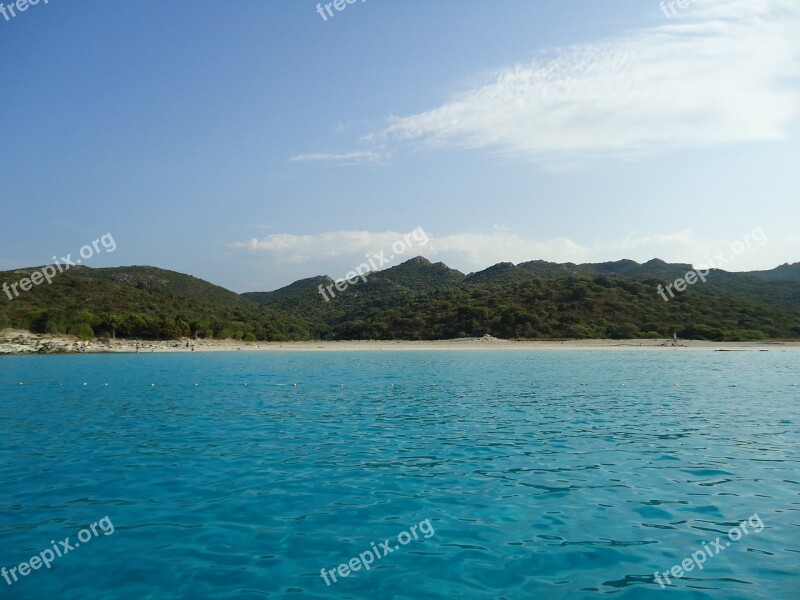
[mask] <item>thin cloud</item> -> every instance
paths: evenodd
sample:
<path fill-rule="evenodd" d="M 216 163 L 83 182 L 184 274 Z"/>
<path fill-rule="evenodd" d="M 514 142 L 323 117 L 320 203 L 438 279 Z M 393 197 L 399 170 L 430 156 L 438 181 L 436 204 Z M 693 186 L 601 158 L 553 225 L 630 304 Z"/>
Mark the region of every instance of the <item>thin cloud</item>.
<path fill-rule="evenodd" d="M 332 132 L 339 134 L 343 133 L 352 127 L 352 122 L 344 123 L 340 122 L 332 128 Z"/>
<path fill-rule="evenodd" d="M 395 242 L 404 239 L 410 232 L 333 231 L 312 235 L 274 234 L 261 238 L 256 238 L 243 242 L 237 242 L 230 245 L 234 249 L 246 250 L 270 255 L 277 264 L 291 263 L 296 264 L 309 263 L 331 259 L 356 256 L 362 258 L 368 253 L 375 253 L 388 248 Z"/>
<path fill-rule="evenodd" d="M 372 139 L 414 142 L 431 148 L 488 149 L 537 161 L 577 164 L 588 158 L 611 155 L 627 157 L 673 149 L 783 140 L 800 107 L 800 95 L 790 81 L 800 74 L 800 3 L 787 0 L 700 0 L 677 19 L 614 39 L 556 50 L 545 57 L 501 70 L 481 87 L 464 92 L 440 107 L 418 114 L 390 118 L 390 125 Z"/>
<path fill-rule="evenodd" d="M 301 154 L 290 158 L 290 162 L 320 162 L 337 163 L 349 165 L 366 164 L 379 164 L 384 162 L 387 157 L 383 154 L 372 151 L 358 151 L 347 153 L 323 153 Z"/>
<path fill-rule="evenodd" d="M 669 262 L 701 264 L 707 256 L 722 251 L 729 251 L 735 239 L 726 241 L 698 240 L 690 229 L 664 234 L 641 235 L 634 232 L 620 239 L 581 243 L 566 237 L 537 239 L 509 232 L 497 231 L 482 233 L 469 232 L 438 236 L 428 233 L 428 243 L 413 243 L 403 255 L 392 262 L 390 267 L 419 254 L 433 261 L 439 261 L 465 272 L 478 271 L 500 262 L 520 263 L 539 259 L 555 262 L 587 263 L 631 259 L 642 263 L 657 257 Z M 276 265 L 310 265 L 316 274 L 322 268 L 344 272 L 363 261 L 364 257 L 386 250 L 388 256 L 393 243 L 406 237 L 408 232 L 333 231 L 310 235 L 276 234 L 231 244 L 231 248 L 257 254 L 260 262 L 266 261 Z M 731 267 L 741 271 L 750 268 L 772 268 L 794 254 L 788 240 L 771 240 L 763 246 L 755 245 L 740 255 Z"/>

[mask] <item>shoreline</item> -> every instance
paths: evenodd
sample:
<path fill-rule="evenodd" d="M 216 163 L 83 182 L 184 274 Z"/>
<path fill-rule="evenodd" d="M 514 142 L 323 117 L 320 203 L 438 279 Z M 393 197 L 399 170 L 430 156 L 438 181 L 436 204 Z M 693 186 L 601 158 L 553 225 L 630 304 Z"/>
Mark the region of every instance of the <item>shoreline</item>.
<path fill-rule="evenodd" d="M 611 351 L 630 350 L 650 351 L 657 350 L 767 351 L 800 349 L 800 341 L 720 342 L 694 340 L 679 340 L 675 346 L 671 340 L 658 339 L 634 340 L 607 340 L 521 341 L 504 340 L 490 337 L 429 341 L 381 341 L 377 340 L 347 341 L 255 342 L 245 342 L 234 340 L 170 340 L 166 341 L 104 340 L 81 342 L 76 338 L 64 335 L 36 334 L 19 330 L 5 330 L 0 333 L 0 355 L 55 354 L 79 354 L 78 347 L 85 344 L 85 354 L 181 353 L 204 352 L 316 352 L 399 351 L 469 351 L 504 350 L 527 351 L 560 350 L 607 350 Z"/>

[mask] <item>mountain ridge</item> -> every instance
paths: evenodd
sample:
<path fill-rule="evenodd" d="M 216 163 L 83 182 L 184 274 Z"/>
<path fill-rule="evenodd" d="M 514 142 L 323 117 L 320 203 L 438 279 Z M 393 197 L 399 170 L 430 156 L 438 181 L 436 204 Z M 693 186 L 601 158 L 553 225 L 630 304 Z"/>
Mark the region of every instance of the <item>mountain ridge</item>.
<path fill-rule="evenodd" d="M 502 262 L 467 276 L 443 263 L 417 257 L 384 270 L 367 274 L 330 298 L 319 293 L 335 281 L 325 274 L 300 280 L 270 292 L 237 293 L 190 275 L 148 266 L 100 268 L 78 267 L 60 274 L 48 285 L 39 285 L 11 300 L 0 293 L 0 328 L 13 327 L 40 333 L 67 333 L 86 338 L 94 336 L 153 338 L 205 337 L 279 341 L 321 339 L 441 339 L 489 335 L 509 339 L 660 337 L 677 331 L 682 337 L 726 341 L 800 338 L 800 263 L 784 264 L 770 270 L 740 273 L 712 270 L 706 283 L 694 285 L 666 303 L 657 293 L 657 286 L 669 283 L 691 271 L 690 265 L 670 264 L 655 258 L 642 264 L 628 260 L 578 265 L 532 261 L 516 264 Z M 37 268 L 0 272 L 0 282 L 14 282 L 31 275 Z"/>
<path fill-rule="evenodd" d="M 540 260 L 535 260 L 518 263 L 506 262 L 497 263 L 477 272 L 472 272 L 466 275 L 442 262 L 433 263 L 425 257 L 418 256 L 385 270 L 369 273 L 368 277 L 383 273 L 391 273 L 396 269 L 412 264 L 427 267 L 442 267 L 460 275 L 462 280 L 472 282 L 507 282 L 510 273 L 515 273 L 511 278 L 527 279 L 521 272 L 547 279 L 581 276 L 605 276 L 632 279 L 646 279 L 665 278 L 665 283 L 680 277 L 695 269 L 692 265 L 684 263 L 669 263 L 655 257 L 642 264 L 629 259 L 596 263 L 557 263 Z M 800 262 L 783 264 L 770 270 L 731 272 L 713 268 L 711 272 L 724 273 L 736 276 L 749 275 L 771 281 L 800 281 Z M 241 295 L 269 294 L 288 289 L 302 281 L 327 278 L 327 284 L 335 280 L 326 275 L 320 275 L 313 278 L 301 279 L 290 284 L 269 292 L 257 291 L 245 292 Z"/>

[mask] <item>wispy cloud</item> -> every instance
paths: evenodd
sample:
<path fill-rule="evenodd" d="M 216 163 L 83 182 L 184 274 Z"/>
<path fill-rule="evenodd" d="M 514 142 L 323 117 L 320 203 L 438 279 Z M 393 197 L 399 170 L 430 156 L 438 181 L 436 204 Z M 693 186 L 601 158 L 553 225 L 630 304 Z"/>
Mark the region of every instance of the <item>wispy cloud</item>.
<path fill-rule="evenodd" d="M 340 122 L 332 128 L 332 132 L 339 134 L 343 133 L 352 127 L 352 122 L 344 123 Z"/>
<path fill-rule="evenodd" d="M 468 232 L 437 236 L 428 231 L 428 244 L 409 247 L 402 260 L 420 255 L 466 272 L 481 270 L 499 262 L 517 263 L 540 259 L 556 262 L 570 262 L 579 263 L 618 260 L 625 258 L 645 262 L 653 258 L 660 258 L 669 262 L 700 264 L 707 260 L 707 256 L 730 248 L 736 237 L 728 241 L 701 240 L 695 237 L 690 228 L 676 232 L 644 235 L 633 232 L 619 239 L 581 243 L 566 237 L 538 239 L 504 231 L 485 233 Z M 363 261 L 366 254 L 374 254 L 384 250 L 389 254 L 392 243 L 402 239 L 408 232 L 335 231 L 309 235 L 275 234 L 232 244 L 232 248 L 257 254 L 260 262 L 270 262 L 275 265 L 310 265 L 315 272 L 304 275 L 344 272 Z M 796 240 L 770 239 L 769 244 L 749 249 L 726 267 L 735 270 L 771 268 L 796 254 Z"/>
<path fill-rule="evenodd" d="M 291 157 L 290 162 L 318 162 L 337 163 L 345 165 L 370 164 L 379 164 L 384 162 L 388 157 L 380 152 L 370 151 L 357 151 L 348 153 L 322 153 L 302 154 Z"/>
<path fill-rule="evenodd" d="M 298 264 L 326 261 L 333 258 L 357 256 L 362 259 L 366 253 L 375 253 L 388 248 L 397 240 L 402 240 L 409 232 L 332 231 L 313 235 L 274 234 L 261 238 L 254 238 L 248 241 L 232 243 L 231 248 L 254 251 L 272 256 L 276 264 Z"/>
<path fill-rule="evenodd" d="M 426 147 L 466 149 L 484 148 L 533 160 L 574 164 L 595 156 L 632 156 L 671 149 L 781 140 L 800 108 L 796 83 L 800 70 L 800 4 L 794 0 L 700 0 L 681 18 L 605 41 L 554 50 L 532 61 L 500 70 L 481 86 L 457 95 L 453 100 L 423 113 L 390 118 L 390 125 L 372 139 L 417 142 Z"/>

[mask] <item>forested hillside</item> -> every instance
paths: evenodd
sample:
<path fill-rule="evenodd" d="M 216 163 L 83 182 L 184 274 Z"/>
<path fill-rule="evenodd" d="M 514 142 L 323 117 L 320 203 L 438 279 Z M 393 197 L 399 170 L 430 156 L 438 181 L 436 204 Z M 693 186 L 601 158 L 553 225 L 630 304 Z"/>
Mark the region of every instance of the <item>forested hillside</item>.
<path fill-rule="evenodd" d="M 800 271 L 797 265 L 785 265 L 774 270 L 749 273 L 711 272 L 706 284 L 696 284 L 666 303 L 655 289 L 687 273 L 690 265 L 673 265 L 656 260 L 641 265 L 632 261 L 587 265 L 559 264 L 536 261 L 514 265 L 506 262 L 469 275 L 417 257 L 385 271 L 374 273 L 326 301 L 318 291 L 334 282 L 323 276 L 298 281 L 277 291 L 238 294 L 190 276 L 151 267 L 125 267 L 104 269 L 74 268 L 56 277 L 51 285 L 39 285 L 13 299 L 0 296 L 0 328 L 13 327 L 44 333 L 67 333 L 86 338 L 98 336 L 162 339 L 186 337 L 229 338 L 249 340 L 370 339 L 430 340 L 489 335 L 507 339 L 602 338 L 658 338 L 676 333 L 682 338 L 732 341 L 800 338 Z M 0 273 L 0 282 L 15 282 L 32 274 L 34 268 Z"/>

